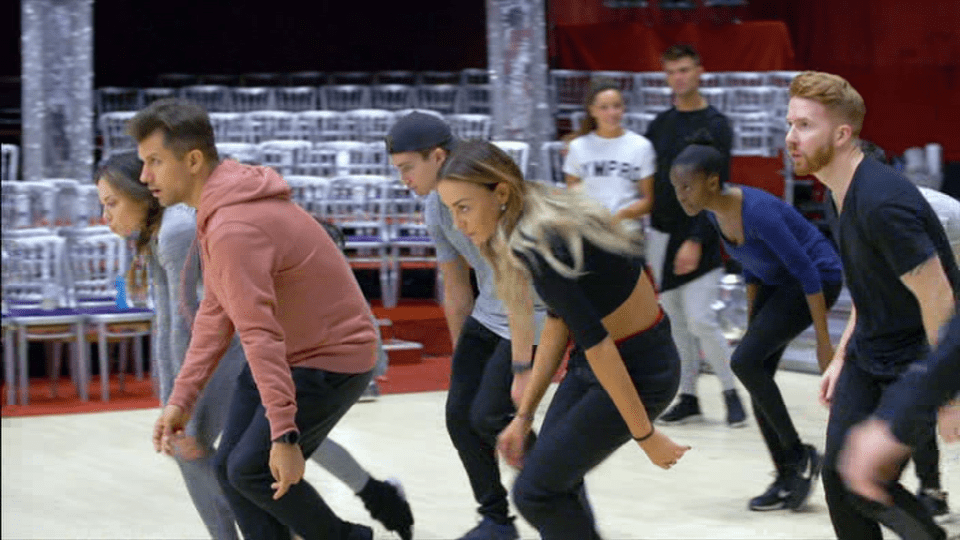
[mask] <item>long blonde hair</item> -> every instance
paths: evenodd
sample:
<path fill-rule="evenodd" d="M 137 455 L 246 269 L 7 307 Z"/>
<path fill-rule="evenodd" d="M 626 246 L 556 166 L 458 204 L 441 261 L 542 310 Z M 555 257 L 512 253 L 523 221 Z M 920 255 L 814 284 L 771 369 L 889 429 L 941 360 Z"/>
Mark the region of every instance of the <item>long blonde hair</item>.
<path fill-rule="evenodd" d="M 531 277 L 529 268 L 517 256 L 533 262 L 535 253 L 541 256 L 553 270 L 570 279 L 583 274 L 583 243 L 585 239 L 603 250 L 626 255 L 638 255 L 642 252 L 639 234 L 629 232 L 613 220 L 609 210 L 601 204 L 577 191 L 570 191 L 524 180 L 522 173 L 509 155 L 489 141 L 466 141 L 456 147 L 440 172 L 440 181 L 459 181 L 480 185 L 492 190 L 503 184 L 509 193 L 493 236 L 478 249 L 489 262 L 494 272 L 498 295 L 511 312 L 522 309 L 522 298 Z M 550 246 L 561 240 L 572 257 L 572 264 L 559 260 Z"/>

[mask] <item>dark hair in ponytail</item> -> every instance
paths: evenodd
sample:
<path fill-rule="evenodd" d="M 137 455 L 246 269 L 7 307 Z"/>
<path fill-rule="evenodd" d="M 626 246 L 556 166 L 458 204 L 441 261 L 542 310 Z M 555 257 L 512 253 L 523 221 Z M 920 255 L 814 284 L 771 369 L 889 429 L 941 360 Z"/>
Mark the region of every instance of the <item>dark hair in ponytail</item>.
<path fill-rule="evenodd" d="M 689 167 L 695 172 L 700 173 L 707 177 L 717 175 L 721 188 L 723 185 L 723 171 L 726 166 L 726 160 L 723 154 L 715 147 L 713 138 L 705 128 L 701 128 L 688 138 L 688 145 L 676 156 L 671 167 Z"/>

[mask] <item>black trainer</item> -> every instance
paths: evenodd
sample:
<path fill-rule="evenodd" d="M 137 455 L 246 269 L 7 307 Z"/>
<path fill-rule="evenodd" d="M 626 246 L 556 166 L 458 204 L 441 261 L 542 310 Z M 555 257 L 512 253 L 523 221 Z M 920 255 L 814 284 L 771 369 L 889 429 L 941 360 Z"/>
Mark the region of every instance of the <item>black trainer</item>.
<path fill-rule="evenodd" d="M 778 474 L 775 480 L 764 493 L 750 500 L 748 506 L 750 510 L 757 511 L 768 511 L 779 510 L 787 508 L 787 502 L 791 493 L 789 489 L 789 481 L 787 475 Z"/>
<path fill-rule="evenodd" d="M 939 489 L 923 488 L 918 490 L 917 497 L 933 518 L 946 515 L 950 512 L 947 502 L 947 493 Z"/>
<path fill-rule="evenodd" d="M 411 540 L 414 520 L 410 506 L 399 483 L 390 480 L 386 481 L 381 481 L 371 477 L 358 495 L 373 518 L 383 524 L 385 528 L 398 534 L 402 540 Z"/>
<path fill-rule="evenodd" d="M 747 425 L 747 417 L 736 389 L 731 389 L 723 392 L 724 399 L 727 410 L 727 415 L 726 422 L 729 427 L 743 427 Z"/>
<path fill-rule="evenodd" d="M 657 423 L 665 425 L 680 425 L 696 421 L 702 420 L 703 416 L 700 409 L 698 399 L 696 396 L 688 394 L 680 394 L 679 400 L 667 411 L 656 420 Z"/>
<path fill-rule="evenodd" d="M 803 446 L 802 458 L 793 473 L 794 474 L 788 475 L 788 489 L 790 492 L 787 503 L 787 507 L 793 510 L 797 510 L 801 508 L 809 496 L 812 488 L 820 472 L 822 461 L 822 457 L 813 445 L 805 444 Z"/>

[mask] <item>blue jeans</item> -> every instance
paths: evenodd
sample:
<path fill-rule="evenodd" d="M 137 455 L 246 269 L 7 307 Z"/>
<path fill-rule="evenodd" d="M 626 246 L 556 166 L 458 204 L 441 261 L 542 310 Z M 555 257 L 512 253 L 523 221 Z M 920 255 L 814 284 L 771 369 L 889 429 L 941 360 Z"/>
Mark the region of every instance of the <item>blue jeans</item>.
<path fill-rule="evenodd" d="M 632 438 L 629 430 L 619 411 L 592 371 L 582 350 L 577 346 L 571 355 L 566 376 L 560 384 L 548 409 L 537 440 L 524 459 L 524 466 L 513 487 L 513 498 L 520 514 L 538 530 L 543 540 L 578 539 L 588 540 L 598 538 L 592 513 L 583 488 L 583 480 L 586 474 Z M 680 381 L 680 358 L 671 336 L 670 321 L 666 318 L 650 329 L 621 343 L 618 348 L 651 422 L 668 406 L 675 396 Z"/>
<path fill-rule="evenodd" d="M 512 357 L 511 342 L 488 329 L 471 316 L 464 323 L 452 359 L 451 381 L 446 403 L 446 421 L 447 431 L 465 469 L 481 515 L 500 523 L 508 522 L 508 504 L 507 493 L 502 483 L 495 451 L 497 437 L 510 421 L 515 410 L 510 394 L 512 379 Z"/>
<path fill-rule="evenodd" d="M 751 396 L 755 418 L 778 473 L 786 473 L 788 468 L 802 457 L 799 437 L 774 378 L 785 349 L 795 338 L 813 324 L 805 294 L 799 281 L 784 285 L 760 285 L 753 303 L 750 321 L 746 332 L 731 357 L 731 367 Z M 822 283 L 822 289 L 828 311 L 835 302 L 842 287 L 841 283 Z"/>
<path fill-rule="evenodd" d="M 245 538 L 289 540 L 293 531 L 304 539 L 346 539 L 358 534 L 361 527 L 340 520 L 311 485 L 303 480 L 291 486 L 286 494 L 278 500 L 274 500 L 271 485 L 274 480 L 269 468 L 269 455 L 271 447 L 270 425 L 249 365 L 245 365 L 239 376 L 215 462 L 219 481 Z M 295 421 L 300 433 L 300 445 L 305 457 L 312 455 L 335 425 L 357 400 L 370 381 L 373 373 L 346 374 L 314 369 L 292 367 L 291 372 L 296 390 L 297 411 Z"/>

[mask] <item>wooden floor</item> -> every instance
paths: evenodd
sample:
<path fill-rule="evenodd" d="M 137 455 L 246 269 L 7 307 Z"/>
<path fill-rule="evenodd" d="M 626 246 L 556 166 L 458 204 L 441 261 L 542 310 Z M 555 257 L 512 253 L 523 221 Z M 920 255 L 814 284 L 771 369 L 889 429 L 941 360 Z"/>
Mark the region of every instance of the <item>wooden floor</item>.
<path fill-rule="evenodd" d="M 39 539 L 189 539 L 206 537 L 206 532 L 191 504 L 173 461 L 152 451 L 150 436 L 157 409 L 128 412 L 2 419 L 2 539 Z M 705 423 L 664 429 L 677 441 L 694 447 L 671 472 L 655 468 L 635 445 L 625 446 L 586 479 L 602 535 L 609 540 L 650 538 L 675 539 L 824 539 L 833 537 L 820 485 L 816 488 L 805 511 L 757 513 L 746 510 L 747 499 L 762 492 L 771 480 L 772 467 L 755 425 L 734 430 L 723 425 L 719 386 L 714 376 L 703 376 L 699 387 L 707 419 Z M 378 402 L 357 404 L 335 430 L 333 437 L 347 448 L 378 477 L 395 477 L 404 484 L 416 517 L 415 538 L 425 540 L 455 539 L 475 524 L 474 505 L 465 476 L 443 426 L 444 392 L 384 396 Z M 777 377 L 802 438 L 822 448 L 827 413 L 817 403 L 818 376 L 782 371 Z M 326 472 L 309 462 L 306 475 L 343 519 L 370 524 L 370 519 L 359 500 Z M 944 447 L 942 463 L 945 487 L 953 491 L 955 509 L 960 503 L 960 447 Z M 532 528 L 518 519 L 523 539 L 538 538 Z M 394 538 L 384 530 L 376 528 L 376 538 Z M 916 483 L 909 470 L 904 482 L 912 488 Z M 504 466 L 506 482 L 512 482 L 512 473 Z"/>

